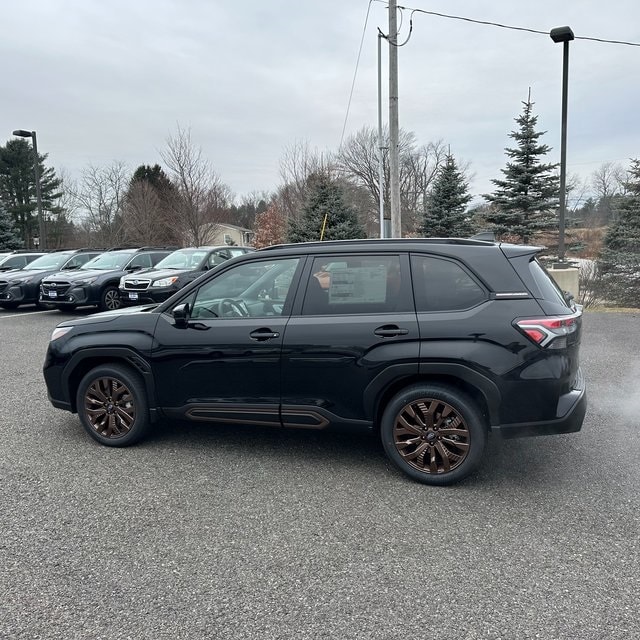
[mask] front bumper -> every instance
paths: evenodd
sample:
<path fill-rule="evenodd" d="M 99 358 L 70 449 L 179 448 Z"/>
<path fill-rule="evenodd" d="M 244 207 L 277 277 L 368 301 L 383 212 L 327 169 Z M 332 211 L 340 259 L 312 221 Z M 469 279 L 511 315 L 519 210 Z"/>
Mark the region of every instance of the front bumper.
<path fill-rule="evenodd" d="M 499 425 L 494 425 L 490 428 L 504 438 L 512 438 L 571 433 L 580 431 L 587 410 L 587 397 L 585 380 L 581 372 L 579 372 L 572 390 L 560 397 L 557 406 L 555 419 L 530 423 L 519 423 Z"/>
<path fill-rule="evenodd" d="M 179 288 L 169 287 L 167 288 L 153 288 L 137 291 L 126 290 L 121 288 L 119 289 L 121 302 L 124 306 L 130 306 L 164 302 L 166 300 L 179 290 Z"/>
<path fill-rule="evenodd" d="M 38 301 L 38 286 L 35 286 L 27 284 L 23 284 L 19 285 L 8 285 L 0 295 L 0 304 L 4 302 L 15 304 L 23 304 L 34 303 Z"/>
<path fill-rule="evenodd" d="M 63 293 L 56 292 L 55 298 L 41 291 L 39 301 L 44 303 L 59 307 L 79 306 L 83 305 L 96 304 L 91 293 L 90 286 L 73 286 Z"/>

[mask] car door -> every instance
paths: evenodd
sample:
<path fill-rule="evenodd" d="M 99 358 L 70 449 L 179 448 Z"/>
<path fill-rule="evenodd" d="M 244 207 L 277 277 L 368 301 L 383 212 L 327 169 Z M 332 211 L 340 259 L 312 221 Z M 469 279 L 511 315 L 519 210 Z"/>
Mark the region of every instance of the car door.
<path fill-rule="evenodd" d="M 314 256 L 305 269 L 292 316 L 287 326 L 283 354 L 282 405 L 281 413 L 284 426 L 306 428 L 322 428 L 331 423 L 370 426 L 373 422 L 373 411 L 380 392 L 396 378 L 418 374 L 419 334 L 411 289 L 408 257 L 403 253 L 370 255 L 355 254 L 349 255 Z"/>
<path fill-rule="evenodd" d="M 197 420 L 279 425 L 281 350 L 301 261 L 296 257 L 253 260 L 234 265 L 209 278 L 178 303 L 188 305 L 189 319 L 185 326 L 178 322 L 171 309 L 161 315 L 156 328 L 152 364 L 156 386 L 156 404 L 173 417 Z"/>

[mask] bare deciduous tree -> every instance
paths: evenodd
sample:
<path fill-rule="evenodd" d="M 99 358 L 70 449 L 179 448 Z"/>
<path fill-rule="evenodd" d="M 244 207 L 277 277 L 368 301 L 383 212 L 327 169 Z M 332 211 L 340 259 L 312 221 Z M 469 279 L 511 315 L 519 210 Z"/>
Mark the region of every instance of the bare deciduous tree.
<path fill-rule="evenodd" d="M 436 174 L 446 157 L 448 151 L 442 140 L 418 147 L 413 132 L 399 131 L 400 188 L 401 208 L 403 216 L 403 228 L 411 232 L 415 227 Z M 364 127 L 346 140 L 338 155 L 337 166 L 345 177 L 368 190 L 375 206 L 370 212 L 370 216 L 376 221 L 380 202 L 379 183 L 379 144 L 377 131 L 369 127 Z M 388 131 L 383 131 L 383 161 L 384 185 L 390 185 L 390 173 Z M 389 211 L 389 191 L 388 186 L 385 190 L 385 210 Z"/>
<path fill-rule="evenodd" d="M 171 221 L 171 213 L 167 206 L 167 200 L 162 198 L 155 187 L 148 180 L 137 180 L 132 182 L 127 193 L 123 211 L 124 215 L 124 228 L 127 240 L 136 244 L 145 245 L 169 245 L 180 244 L 180 239 Z"/>
<path fill-rule="evenodd" d="M 168 138 L 166 142 L 166 149 L 160 154 L 169 171 L 172 181 L 176 188 L 170 203 L 171 217 L 183 240 L 186 244 L 203 245 L 210 241 L 216 233 L 220 217 L 226 210 L 232 197 L 229 187 L 223 183 L 203 154 L 202 149 L 193 144 L 190 131 L 178 127 L 176 135 Z"/>
<path fill-rule="evenodd" d="M 613 204 L 615 197 L 625 193 L 625 188 L 626 176 L 624 168 L 617 163 L 608 162 L 603 164 L 591 174 L 591 186 L 596 197 L 598 214 L 600 224 L 605 224 L 611 221 L 615 218 L 615 208 Z"/>
<path fill-rule="evenodd" d="M 309 179 L 314 176 L 323 176 L 331 179 L 335 177 L 336 172 L 334 158 L 329 152 L 324 152 L 311 148 L 308 141 L 298 141 L 285 148 L 280 161 L 280 175 L 283 183 L 277 193 L 278 208 L 287 220 L 298 217 L 308 195 Z"/>
<path fill-rule="evenodd" d="M 123 207 L 129 182 L 128 171 L 124 163 L 117 161 L 106 167 L 98 167 L 91 165 L 84 170 L 79 183 L 73 187 L 72 195 L 75 205 L 76 214 L 81 220 L 81 226 L 86 232 L 90 243 L 109 247 L 118 245 L 124 241 Z"/>

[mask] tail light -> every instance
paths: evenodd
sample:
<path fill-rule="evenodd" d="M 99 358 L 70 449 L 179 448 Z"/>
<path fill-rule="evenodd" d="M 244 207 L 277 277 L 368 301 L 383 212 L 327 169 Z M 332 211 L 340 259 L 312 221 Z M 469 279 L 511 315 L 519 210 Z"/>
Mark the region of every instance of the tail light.
<path fill-rule="evenodd" d="M 543 348 L 557 349 L 566 348 L 568 336 L 578 331 L 580 318 L 583 310 L 579 309 L 578 311 L 570 315 L 525 319 L 516 321 L 515 324 L 519 330 L 523 333 L 533 342 Z"/>

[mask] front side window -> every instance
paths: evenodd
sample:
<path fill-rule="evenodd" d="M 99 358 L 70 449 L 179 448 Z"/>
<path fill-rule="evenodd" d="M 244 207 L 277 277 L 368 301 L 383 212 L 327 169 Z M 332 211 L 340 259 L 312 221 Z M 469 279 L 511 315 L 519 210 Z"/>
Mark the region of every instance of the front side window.
<path fill-rule="evenodd" d="M 95 257 L 98 257 L 94 254 L 79 254 L 70 260 L 65 266 L 65 268 L 77 268 L 85 264 L 91 260 Z"/>
<path fill-rule="evenodd" d="M 131 261 L 127 266 L 127 269 L 142 268 L 151 268 L 152 264 L 151 254 L 137 254 Z"/>
<path fill-rule="evenodd" d="M 228 260 L 231 256 L 228 250 L 224 249 L 220 249 L 211 253 L 208 260 L 208 267 L 212 268 Z"/>
<path fill-rule="evenodd" d="M 291 287 L 299 262 L 298 258 L 289 259 L 252 261 L 237 265 L 209 281 L 198 289 L 193 300 L 190 313 L 191 317 L 205 319 L 210 318 L 243 316 L 250 317 L 275 316 L 284 315 L 290 305 Z"/>
<path fill-rule="evenodd" d="M 411 260 L 416 307 L 417 311 L 422 312 L 454 311 L 468 309 L 484 301 L 487 297 L 486 292 L 462 266 L 450 260 L 432 257 L 414 255 Z"/>
<path fill-rule="evenodd" d="M 399 256 L 362 256 L 330 257 L 319 257 L 314 259 L 306 290 L 302 313 L 306 315 L 322 315 L 380 313 L 411 310 L 412 304 L 406 293 L 406 288 L 403 283 Z"/>

